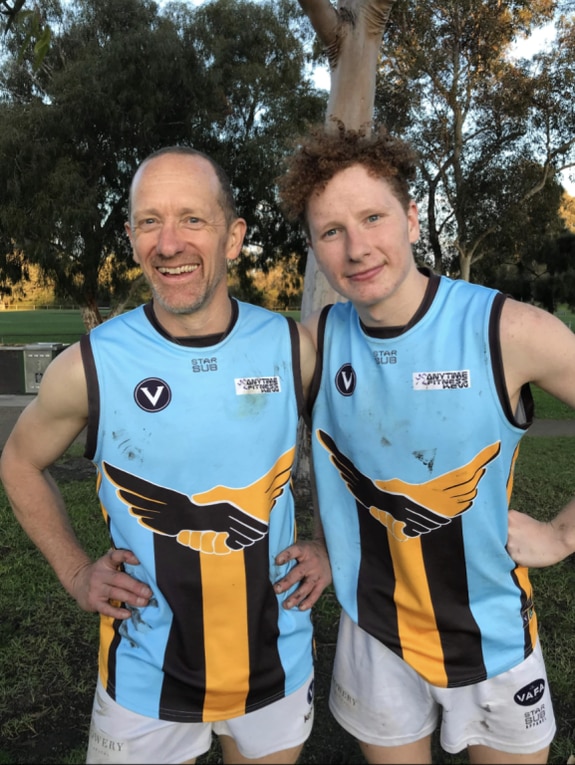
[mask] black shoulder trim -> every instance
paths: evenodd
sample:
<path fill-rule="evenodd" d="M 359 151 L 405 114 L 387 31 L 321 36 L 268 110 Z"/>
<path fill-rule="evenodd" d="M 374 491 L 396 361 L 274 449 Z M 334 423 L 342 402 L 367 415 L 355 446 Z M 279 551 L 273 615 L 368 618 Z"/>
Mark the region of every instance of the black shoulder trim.
<path fill-rule="evenodd" d="M 333 307 L 333 303 L 323 307 L 318 319 L 316 344 L 317 346 L 317 359 L 314 374 L 310 386 L 308 405 L 308 410 L 310 417 L 316 399 L 318 394 L 321 383 L 323 368 L 323 359 L 325 336 L 325 329 L 329 310 Z"/>
<path fill-rule="evenodd" d="M 88 396 L 88 417 L 84 455 L 85 458 L 92 460 L 96 452 L 98 428 L 100 412 L 100 400 L 98 383 L 95 363 L 89 334 L 85 334 L 80 337 L 80 344 L 82 359 L 84 367 L 86 379 Z"/>
<path fill-rule="evenodd" d="M 300 337 L 296 322 L 292 317 L 286 316 L 288 324 L 290 335 L 292 351 L 292 364 L 294 379 L 294 386 L 296 397 L 298 415 L 301 416 L 305 414 L 305 401 L 302 382 L 301 359 Z"/>
<path fill-rule="evenodd" d="M 516 412 L 512 411 L 507 390 L 501 349 L 500 328 L 501 313 L 504 303 L 507 298 L 503 293 L 498 293 L 494 298 L 489 321 L 489 342 L 492 360 L 492 369 L 495 385 L 502 408 L 509 422 L 518 427 L 526 429 L 532 424 L 534 415 L 534 403 L 530 384 L 526 383 L 522 386 Z"/>

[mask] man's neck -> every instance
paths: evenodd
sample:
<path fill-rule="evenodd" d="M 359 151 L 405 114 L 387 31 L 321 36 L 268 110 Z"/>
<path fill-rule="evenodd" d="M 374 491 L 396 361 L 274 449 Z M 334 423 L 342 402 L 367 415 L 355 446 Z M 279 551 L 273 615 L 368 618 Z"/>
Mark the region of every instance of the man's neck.
<path fill-rule="evenodd" d="M 198 321 L 196 316 L 194 322 L 189 321 L 189 316 L 173 314 L 165 311 L 157 303 L 151 302 L 145 306 L 146 313 L 151 322 L 162 335 L 173 342 L 181 345 L 198 346 L 214 345 L 222 340 L 231 330 L 235 324 L 238 314 L 238 306 L 236 301 L 228 298 L 225 312 L 221 312 L 218 321 Z"/>
<path fill-rule="evenodd" d="M 406 327 L 412 324 L 413 319 L 418 315 L 420 308 L 424 302 L 429 283 L 429 275 L 419 270 L 415 269 L 401 285 L 394 295 L 368 307 L 355 306 L 363 326 L 377 330 L 389 330 L 396 334 L 400 333 Z"/>

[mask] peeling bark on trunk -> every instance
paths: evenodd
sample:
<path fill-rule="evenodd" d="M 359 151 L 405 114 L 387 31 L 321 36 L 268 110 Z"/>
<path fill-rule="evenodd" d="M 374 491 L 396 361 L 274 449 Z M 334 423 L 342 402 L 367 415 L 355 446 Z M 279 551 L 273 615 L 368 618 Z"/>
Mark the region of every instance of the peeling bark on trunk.
<path fill-rule="evenodd" d="M 131 283 L 127 294 L 123 300 L 115 304 L 113 309 L 109 314 L 107 318 L 111 318 L 124 312 L 128 303 L 134 300 L 135 293 L 145 281 L 144 273 L 140 273 Z"/>
<path fill-rule="evenodd" d="M 89 304 L 84 306 L 80 309 L 83 322 L 87 332 L 102 323 L 102 318 L 96 301 L 91 300 Z"/>

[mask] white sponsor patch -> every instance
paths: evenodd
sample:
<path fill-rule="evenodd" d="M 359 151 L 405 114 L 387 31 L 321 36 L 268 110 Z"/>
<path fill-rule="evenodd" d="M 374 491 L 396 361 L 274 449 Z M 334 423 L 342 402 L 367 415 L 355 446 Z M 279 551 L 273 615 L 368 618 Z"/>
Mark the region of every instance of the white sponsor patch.
<path fill-rule="evenodd" d="M 278 393 L 281 391 L 280 378 L 276 376 L 260 377 L 235 378 L 235 385 L 236 395 L 257 394 Z"/>
<path fill-rule="evenodd" d="M 449 371 L 423 372 L 413 373 L 413 390 L 441 390 L 466 389 L 471 387 L 470 374 L 470 370 L 460 370 L 458 371 Z"/>

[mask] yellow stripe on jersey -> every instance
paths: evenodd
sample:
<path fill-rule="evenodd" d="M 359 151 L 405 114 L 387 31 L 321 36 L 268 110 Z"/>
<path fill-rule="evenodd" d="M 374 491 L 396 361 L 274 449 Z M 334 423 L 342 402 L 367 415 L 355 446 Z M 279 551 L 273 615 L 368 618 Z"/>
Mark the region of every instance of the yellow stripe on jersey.
<path fill-rule="evenodd" d="M 243 552 L 236 552 L 226 557 L 226 581 L 234 583 L 225 589 L 216 587 L 214 592 L 204 588 L 203 614 L 205 642 L 206 693 L 204 704 L 203 720 L 208 722 L 222 719 L 222 709 L 226 716 L 231 716 L 230 710 L 237 710 L 238 715 L 245 713 L 245 705 L 249 689 L 250 673 L 248 634 L 248 608 L 244 556 Z M 202 582 L 220 582 L 222 577 L 222 559 L 218 555 L 200 554 Z"/>
<path fill-rule="evenodd" d="M 404 542 L 398 541 L 389 535 L 390 552 L 396 576 L 394 599 L 397 606 L 398 630 L 404 660 L 431 683 L 441 687 L 447 686 L 447 677 L 443 661 L 443 653 L 424 564 L 420 537 Z"/>
<path fill-rule="evenodd" d="M 99 676 L 104 688 L 108 688 L 108 672 L 110 648 L 113 640 L 115 636 L 115 632 L 113 626 L 114 620 L 111 616 L 100 615 L 100 639 L 98 659 L 99 671 Z"/>

